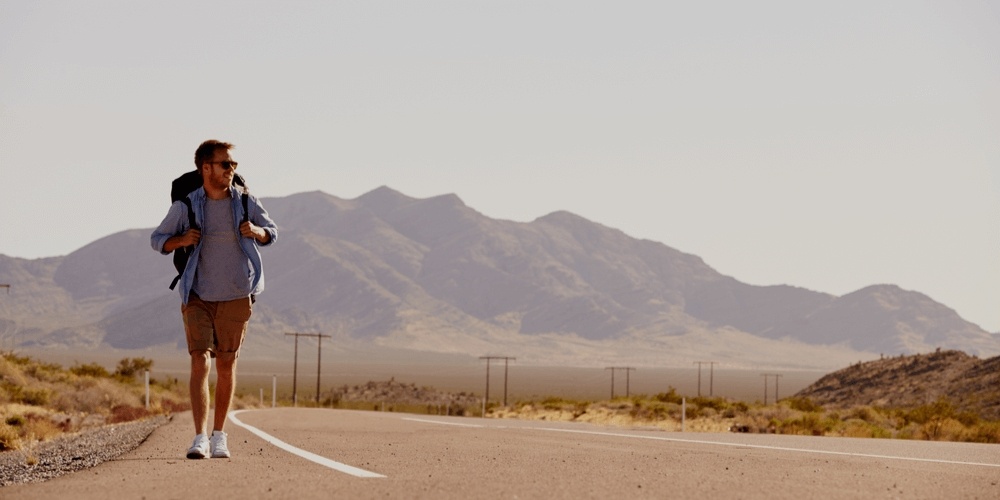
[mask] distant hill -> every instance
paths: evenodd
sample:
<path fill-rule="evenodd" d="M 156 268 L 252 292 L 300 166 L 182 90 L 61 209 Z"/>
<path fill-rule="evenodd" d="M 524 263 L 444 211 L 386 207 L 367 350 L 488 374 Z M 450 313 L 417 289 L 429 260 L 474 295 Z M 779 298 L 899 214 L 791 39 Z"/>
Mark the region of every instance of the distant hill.
<path fill-rule="evenodd" d="M 698 257 L 657 242 L 638 239 L 567 212 L 556 212 L 527 223 L 491 219 L 467 206 L 453 194 L 417 200 L 384 186 L 349 201 L 319 191 L 263 200 L 281 230 L 277 244 L 264 250 L 266 290 L 257 301 L 244 355 L 252 357 L 285 356 L 292 348 L 284 332 L 322 332 L 335 337 L 329 348 L 377 356 L 380 349 L 478 355 L 497 353 L 515 356 L 522 362 L 585 366 L 609 362 L 645 366 L 690 365 L 691 359 L 713 359 L 731 367 L 832 368 L 879 356 L 927 352 L 941 346 L 985 356 L 1000 354 L 999 339 L 924 295 L 889 285 L 876 285 L 839 297 L 791 286 L 753 286 L 717 272 Z M 0 302 L 0 343 L 57 348 L 177 349 L 183 342 L 177 294 L 166 289 L 174 273 L 169 257 L 157 255 L 149 247 L 149 228 L 111 234 L 63 257 L 29 260 L 0 256 L 0 281 L 12 283 L 12 293 Z"/>
<path fill-rule="evenodd" d="M 982 417 L 994 420 L 1000 419 L 1000 356 L 983 360 L 959 351 L 947 350 L 924 354 L 892 357 L 856 364 L 825 376 L 795 395 L 801 397 L 807 397 L 824 406 L 843 408 L 855 406 L 867 406 L 911 408 L 936 402 L 940 397 L 947 397 L 957 409 L 973 411 Z"/>

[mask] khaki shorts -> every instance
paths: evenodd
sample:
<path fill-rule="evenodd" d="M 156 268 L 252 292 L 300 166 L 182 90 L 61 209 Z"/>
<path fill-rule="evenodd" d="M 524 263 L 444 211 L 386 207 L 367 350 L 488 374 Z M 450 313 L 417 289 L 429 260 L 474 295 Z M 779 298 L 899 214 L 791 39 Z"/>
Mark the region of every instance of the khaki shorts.
<path fill-rule="evenodd" d="M 252 311 L 251 297 L 219 302 L 202 301 L 196 294 L 191 293 L 188 303 L 182 306 L 182 315 L 184 323 L 189 353 L 203 350 L 208 351 L 213 358 L 234 359 L 238 357 Z"/>

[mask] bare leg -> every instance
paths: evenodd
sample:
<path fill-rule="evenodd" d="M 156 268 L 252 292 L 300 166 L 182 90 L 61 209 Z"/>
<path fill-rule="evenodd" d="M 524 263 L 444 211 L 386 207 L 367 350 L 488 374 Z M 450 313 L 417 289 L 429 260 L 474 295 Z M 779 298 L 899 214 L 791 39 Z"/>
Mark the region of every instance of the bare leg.
<path fill-rule="evenodd" d="M 209 403 L 209 389 L 208 382 L 210 366 L 210 357 L 208 351 L 200 350 L 191 353 L 191 371 L 189 387 L 192 410 L 196 434 L 205 434 L 205 430 L 207 425 L 207 414 Z"/>
<path fill-rule="evenodd" d="M 223 431 L 236 384 L 236 371 L 237 359 L 225 360 L 217 357 L 216 362 L 217 377 L 216 396 L 213 430 Z"/>

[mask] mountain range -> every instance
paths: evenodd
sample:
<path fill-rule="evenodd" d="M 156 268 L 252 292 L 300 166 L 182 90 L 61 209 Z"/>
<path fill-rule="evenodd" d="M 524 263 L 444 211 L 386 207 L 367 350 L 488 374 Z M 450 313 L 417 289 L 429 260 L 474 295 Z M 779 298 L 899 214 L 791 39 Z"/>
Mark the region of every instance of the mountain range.
<path fill-rule="evenodd" d="M 754 286 L 719 273 L 699 258 L 654 241 L 638 239 L 568 212 L 554 212 L 527 223 L 492 219 L 467 206 L 453 193 L 419 200 L 383 186 L 348 201 L 319 191 L 261 200 L 280 228 L 276 244 L 262 249 L 267 287 L 255 305 L 243 356 L 267 358 L 288 356 L 294 344 L 285 333 L 323 333 L 333 340 L 325 346 L 336 354 L 361 358 L 392 355 L 415 358 L 431 353 L 467 356 L 508 355 L 523 363 L 586 366 L 602 363 L 625 363 L 634 366 L 690 365 L 692 360 L 712 359 L 730 367 L 835 368 L 884 355 L 914 354 L 946 347 L 985 357 L 1000 354 L 1000 338 L 961 318 L 955 311 L 918 292 L 884 284 L 870 286 L 840 297 L 788 285 Z M 0 299 L 0 345 L 52 349 L 184 349 L 178 295 L 166 289 L 175 273 L 170 259 L 150 249 L 148 228 L 119 231 L 64 256 L 34 260 L 0 256 L 0 283 L 10 283 L 10 293 Z"/>

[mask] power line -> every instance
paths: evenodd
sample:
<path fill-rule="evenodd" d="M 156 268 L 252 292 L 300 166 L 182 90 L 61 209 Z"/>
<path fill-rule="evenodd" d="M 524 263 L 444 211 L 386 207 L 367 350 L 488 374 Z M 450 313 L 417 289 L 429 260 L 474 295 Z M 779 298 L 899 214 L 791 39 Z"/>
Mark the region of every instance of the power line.
<path fill-rule="evenodd" d="M 481 356 L 479 359 L 487 361 L 486 376 L 486 389 L 484 402 L 488 402 L 489 398 L 489 381 L 490 361 L 503 359 L 505 364 L 504 387 L 504 394 L 503 403 L 506 408 L 507 404 L 507 393 L 508 371 L 508 365 L 509 361 L 516 361 L 517 358 L 505 356 Z M 485 410 L 484 415 L 485 417 Z"/>
<path fill-rule="evenodd" d="M 320 334 L 294 333 L 285 333 L 286 336 L 295 336 L 295 350 L 293 376 L 293 406 L 297 406 L 297 367 L 298 341 L 299 337 L 316 337 L 318 341 L 317 375 L 316 396 L 316 403 L 319 404 L 320 399 L 320 379 L 321 357 L 321 346 L 322 338 L 330 338 L 330 335 Z"/>
<path fill-rule="evenodd" d="M 768 377 L 775 377 L 775 403 L 777 403 L 779 399 L 778 390 L 778 379 L 784 375 L 781 374 L 765 373 L 760 375 L 765 378 L 764 391 L 764 405 L 767 405 L 768 396 L 767 387 Z"/>
<path fill-rule="evenodd" d="M 629 367 L 606 367 L 605 370 L 611 370 L 611 399 L 614 399 L 614 391 L 615 387 L 614 382 L 614 375 L 615 371 L 624 370 L 626 373 L 626 397 L 629 397 L 630 392 L 629 389 L 629 375 L 631 371 L 635 371 L 637 368 Z"/>
<path fill-rule="evenodd" d="M 706 364 L 710 365 L 710 396 L 714 396 L 714 365 L 718 363 L 714 361 L 697 361 L 692 363 L 698 365 L 698 397 L 701 397 L 701 369 L 702 365 Z"/>

